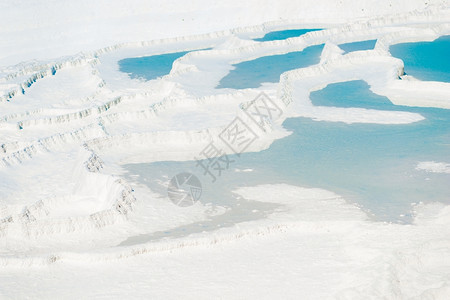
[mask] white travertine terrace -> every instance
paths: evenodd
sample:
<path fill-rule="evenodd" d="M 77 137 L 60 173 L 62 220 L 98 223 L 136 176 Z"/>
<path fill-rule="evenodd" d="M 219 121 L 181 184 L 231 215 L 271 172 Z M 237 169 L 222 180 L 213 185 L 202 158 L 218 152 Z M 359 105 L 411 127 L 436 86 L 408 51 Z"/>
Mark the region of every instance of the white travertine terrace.
<path fill-rule="evenodd" d="M 143 186 L 133 187 L 124 180 L 121 164 L 170 160 L 190 160 L 222 131 L 234 117 L 247 118 L 240 108 L 262 91 L 276 100 L 283 110 L 283 116 L 262 130 L 255 125 L 259 138 L 248 151 L 259 151 L 288 134 L 280 125 L 288 117 L 301 116 L 323 121 L 354 123 L 405 124 L 424 120 L 420 114 L 353 108 L 314 107 L 308 94 L 331 83 L 360 79 L 366 81 L 374 93 L 385 96 L 398 105 L 450 108 L 450 83 L 425 81 L 403 78 L 403 62 L 389 55 L 389 46 L 400 42 L 429 41 L 450 33 L 450 9 L 445 1 L 431 1 L 429 6 L 420 1 L 343 1 L 340 7 L 330 7 L 329 1 L 304 2 L 299 8 L 289 1 L 277 1 L 275 10 L 268 10 L 270 3 L 254 1 L 243 4 L 233 1 L 203 9 L 206 1 L 194 1 L 190 10 L 171 1 L 151 10 L 144 2 L 134 1 L 128 6 L 105 8 L 104 23 L 95 23 L 92 16 L 63 7 L 59 16 L 38 19 L 31 17 L 21 23 L 14 18 L 21 12 L 29 17 L 39 4 L 2 4 L 0 14 L 0 36 L 9 42 L 0 45 L 0 264 L 0 297 L 24 297 L 34 290 L 29 287 L 14 291 L 13 284 L 8 282 L 10 274 L 20 276 L 24 286 L 30 285 L 36 273 L 45 278 L 56 275 L 60 298 L 92 296 L 95 288 L 113 296 L 162 297 L 171 290 L 173 298 L 186 295 L 174 290 L 173 281 L 178 281 L 180 291 L 193 285 L 186 277 L 198 272 L 198 298 L 274 297 L 278 295 L 292 298 L 296 292 L 285 281 L 285 275 L 270 274 L 291 267 L 294 283 L 307 295 L 317 299 L 332 295 L 339 299 L 372 298 L 419 298 L 441 299 L 450 294 L 450 207 L 438 204 L 415 206 L 416 216 L 413 225 L 374 223 L 358 208 L 331 192 L 285 185 L 269 185 L 241 188 L 235 192 L 246 199 L 279 204 L 285 208 L 261 220 L 240 223 L 236 226 L 184 237 L 117 247 L 127 237 L 161 231 L 204 220 L 225 212 L 224 208 L 198 203 L 190 208 L 179 208 Z M 266 83 L 256 89 L 215 89 L 219 82 L 236 63 L 270 55 L 288 53 L 325 43 L 320 64 L 283 73 L 278 83 Z M 192 52 L 176 60 L 169 75 L 150 81 L 133 80 L 119 71 L 118 61 L 125 58 L 207 48 L 212 49 Z M 255 42 L 249 39 L 269 31 L 304 27 L 327 28 L 295 38 L 268 42 Z M 132 280 L 157 280 L 161 287 L 144 292 L 131 288 L 120 289 L 114 286 L 128 283 L 119 275 L 130 271 Z M 335 45 L 377 38 L 375 49 L 342 54 Z M 448 173 L 447 163 L 418 162 L 418 170 Z M 35 296 L 46 299 L 51 295 L 52 282 L 38 279 L 40 290 Z M 70 279 L 89 288 L 64 295 Z M 245 275 L 257 283 L 253 290 L 234 280 Z M 105 282 L 90 283 L 84 272 L 106 277 Z M 94 35 L 83 39 L 83 32 L 96 27 L 103 38 L 97 40 Z M 223 288 L 219 281 L 226 285 L 232 283 L 245 292 L 239 295 Z M 87 27 L 69 32 L 70 24 L 84 21 Z M 141 18 L 156 30 L 137 25 L 132 18 Z M 89 1 L 80 1 L 73 9 L 89 8 Z M 144 20 L 167 12 L 167 19 Z M 174 28 L 170 33 L 157 32 L 169 24 Z M 218 275 L 212 269 L 227 270 L 227 264 L 234 268 Z M 219 277 L 208 287 L 208 275 Z M 28 31 L 35 32 L 37 41 L 30 40 Z M 104 33 L 115 30 L 117 35 L 107 37 Z M 282 253 L 279 259 L 265 252 Z M 274 282 L 274 288 L 268 291 L 267 282 Z M 224 22 L 231 11 L 237 13 Z M 61 37 L 53 35 L 61 28 Z M 252 270 L 246 263 L 258 265 Z M 71 36 L 79 43 L 68 42 Z"/>

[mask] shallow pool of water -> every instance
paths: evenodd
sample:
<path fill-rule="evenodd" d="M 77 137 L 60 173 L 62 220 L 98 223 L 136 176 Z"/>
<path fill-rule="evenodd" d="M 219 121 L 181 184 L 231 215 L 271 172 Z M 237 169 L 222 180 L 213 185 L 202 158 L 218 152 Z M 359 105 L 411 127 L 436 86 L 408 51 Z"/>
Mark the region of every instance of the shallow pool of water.
<path fill-rule="evenodd" d="M 149 80 L 158 79 L 156 78 L 161 77 L 170 73 L 174 61 L 179 58 L 190 52 L 191 51 L 184 51 L 180 52 L 170 53 L 165 54 L 149 56 L 128 58 L 123 59 L 118 62 L 120 72 L 128 73 L 130 77 L 134 79 Z"/>
<path fill-rule="evenodd" d="M 245 61 L 234 65 L 234 69 L 221 80 L 217 88 L 231 88 L 235 89 L 256 88 L 265 82 L 278 82 L 281 74 L 287 71 L 299 68 L 307 67 L 316 64 L 320 62 L 320 55 L 324 46 L 323 44 L 321 45 L 311 46 L 306 48 L 302 51 L 292 52 L 280 55 L 265 56 L 260 58 L 249 61 Z"/>
<path fill-rule="evenodd" d="M 431 42 L 426 42 L 404 43 L 392 45 L 390 48 L 390 53 L 395 57 L 403 60 L 405 66 L 404 68 L 406 75 L 411 75 L 421 80 L 430 81 L 435 81 L 450 82 L 450 61 L 449 57 L 450 51 L 450 35 L 443 36 Z"/>
<path fill-rule="evenodd" d="M 429 108 L 414 108 L 393 105 L 387 98 L 373 94 L 366 83 L 362 81 L 352 81 L 331 85 L 310 95 L 314 105 L 348 107 L 361 107 L 386 110 L 399 110 L 421 113 L 427 120 L 405 125 L 348 124 L 336 122 L 320 122 L 305 118 L 292 118 L 285 121 L 283 126 L 293 132 L 290 136 L 274 142 L 269 149 L 256 153 L 245 153 L 239 157 L 235 155 L 229 156 L 233 162 L 214 183 L 193 161 L 183 162 L 160 162 L 149 164 L 132 164 L 123 166 L 131 173 L 140 175 L 139 182 L 146 184 L 162 195 L 166 195 L 167 185 L 160 184 L 180 172 L 186 171 L 195 174 L 202 182 L 204 190 L 201 201 L 231 207 L 237 203 L 231 191 L 239 187 L 270 183 L 286 183 L 301 186 L 322 188 L 336 192 L 351 202 L 356 202 L 366 210 L 372 212 L 377 220 L 400 222 L 410 222 L 411 203 L 437 201 L 450 203 L 450 174 L 428 173 L 414 169 L 419 161 L 448 161 L 450 157 L 450 110 Z"/>
<path fill-rule="evenodd" d="M 338 46 L 344 51 L 343 55 L 344 54 L 355 51 L 372 50 L 374 49 L 375 45 L 377 40 L 367 40 L 365 41 L 361 41 L 349 43 L 339 44 Z"/>
<path fill-rule="evenodd" d="M 266 34 L 261 38 L 252 39 L 255 41 L 263 42 L 267 41 L 280 40 L 288 39 L 286 38 L 298 37 L 305 34 L 306 33 L 314 31 L 319 31 L 323 29 L 293 29 L 291 30 L 273 31 Z"/>

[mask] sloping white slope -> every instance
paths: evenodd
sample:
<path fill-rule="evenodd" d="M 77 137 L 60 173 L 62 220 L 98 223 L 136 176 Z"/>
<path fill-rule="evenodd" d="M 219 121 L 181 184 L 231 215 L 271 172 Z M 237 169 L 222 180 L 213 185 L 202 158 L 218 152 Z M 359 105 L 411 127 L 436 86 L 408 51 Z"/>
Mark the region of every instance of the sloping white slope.
<path fill-rule="evenodd" d="M 376 15 L 392 14 L 415 10 L 421 10 L 432 4 L 445 4 L 448 0 L 387 0 L 375 2 L 368 0 L 335 2 L 327 0 L 294 2 L 286 0 L 276 2 L 267 0 L 233 1 L 213 1 L 203 0 L 185 1 L 173 0 L 162 2 L 155 0 L 133 0 L 125 2 L 97 1 L 84 0 L 76 1 L 45 1 L 22 0 L 13 2 L 3 1 L 0 5 L 0 35 L 3 42 L 0 46 L 0 65 L 8 65 L 31 59 L 46 59 L 79 52 L 92 50 L 121 42 L 138 41 L 191 35 L 251 25 L 257 25 L 268 21 L 291 20 L 302 20 L 303 22 L 330 23 L 344 22 L 351 18 L 370 17 Z"/>
<path fill-rule="evenodd" d="M 402 225 L 371 222 L 357 207 L 350 205 L 333 193 L 318 189 L 308 189 L 285 185 L 266 185 L 239 189 L 237 193 L 243 197 L 258 201 L 277 203 L 282 206 L 265 220 L 240 224 L 234 228 L 222 229 L 209 236 L 195 235 L 176 240 L 154 242 L 116 251 L 75 254 L 63 253 L 42 259 L 41 263 L 50 266 L 26 268 L 8 268 L 8 273 L 0 272 L 0 281 L 9 284 L 2 291 L 4 297 L 21 297 L 28 294 L 38 298 L 99 298 L 206 299 L 216 298 L 233 299 L 299 299 L 446 299 L 450 293 L 449 226 L 449 208 L 433 205 L 416 207 L 415 225 Z M 9 276 L 20 278 L 20 284 L 11 284 Z"/>

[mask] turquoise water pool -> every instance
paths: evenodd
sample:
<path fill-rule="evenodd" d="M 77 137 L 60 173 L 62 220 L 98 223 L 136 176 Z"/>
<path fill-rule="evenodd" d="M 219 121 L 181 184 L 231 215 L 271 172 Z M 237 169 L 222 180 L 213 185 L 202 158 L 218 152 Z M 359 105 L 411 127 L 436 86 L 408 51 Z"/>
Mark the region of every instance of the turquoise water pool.
<path fill-rule="evenodd" d="M 450 53 L 450 35 L 439 37 L 436 41 L 428 42 L 403 43 L 390 46 L 390 52 L 392 56 L 403 60 L 405 66 L 404 68 L 406 75 L 411 75 L 421 80 L 430 81 L 435 81 L 450 82 L 450 61 L 449 57 Z"/>
<path fill-rule="evenodd" d="M 181 57 L 190 52 L 191 51 L 185 51 L 181 52 L 177 52 L 158 55 L 139 57 L 129 58 L 123 59 L 118 62 L 120 72 L 128 73 L 130 77 L 134 79 L 149 80 L 158 79 L 156 78 L 161 77 L 170 73 L 173 63 L 177 59 Z"/>
<path fill-rule="evenodd" d="M 286 38 L 298 37 L 306 33 L 314 31 L 319 31 L 323 29 L 292 29 L 294 30 L 289 30 L 275 31 L 269 32 L 266 34 L 261 38 L 252 39 L 255 41 L 263 42 L 267 41 L 280 40 L 288 39 Z"/>
<path fill-rule="evenodd" d="M 221 80 L 217 88 L 231 88 L 235 89 L 256 88 L 265 82 L 278 82 L 281 74 L 287 71 L 310 66 L 319 63 L 322 50 L 325 45 L 321 45 L 311 46 L 306 48 L 302 51 L 292 52 L 280 55 L 265 56 L 260 58 L 249 61 L 245 61 L 234 65 L 234 69 Z"/>
<path fill-rule="evenodd" d="M 362 41 L 349 43 L 339 44 L 338 46 L 344 51 L 343 55 L 344 54 L 355 51 L 372 50 L 373 50 L 377 41 L 378 40 L 365 40 L 367 41 Z"/>
<path fill-rule="evenodd" d="M 204 189 L 201 201 L 233 207 L 237 202 L 231 191 L 242 186 L 249 186 L 267 183 L 286 183 L 300 186 L 317 187 L 333 191 L 362 206 L 364 210 L 373 213 L 376 220 L 400 222 L 409 222 L 410 218 L 411 203 L 437 201 L 450 203 L 450 175 L 444 174 L 428 173 L 414 169 L 419 161 L 448 161 L 450 157 L 450 110 L 429 108 L 413 108 L 393 105 L 387 98 L 373 94 L 364 81 L 353 81 L 330 85 L 311 94 L 311 100 L 316 106 L 361 107 L 376 109 L 409 111 L 422 114 L 427 120 L 404 125 L 347 124 L 336 122 L 320 122 L 305 118 L 292 118 L 285 121 L 283 126 L 293 132 L 290 136 L 274 142 L 269 149 L 256 153 L 246 153 L 239 156 L 230 156 L 233 161 L 228 171 L 224 171 L 214 184 L 210 177 L 203 175 L 201 169 L 196 166 L 196 162 L 161 162 L 149 164 L 132 164 L 123 166 L 131 173 L 140 175 L 140 182 L 147 184 L 154 190 L 164 195 L 167 187 L 155 182 L 173 176 L 183 171 L 194 172 L 202 182 Z M 235 172 L 235 170 L 253 169 L 251 172 Z"/>

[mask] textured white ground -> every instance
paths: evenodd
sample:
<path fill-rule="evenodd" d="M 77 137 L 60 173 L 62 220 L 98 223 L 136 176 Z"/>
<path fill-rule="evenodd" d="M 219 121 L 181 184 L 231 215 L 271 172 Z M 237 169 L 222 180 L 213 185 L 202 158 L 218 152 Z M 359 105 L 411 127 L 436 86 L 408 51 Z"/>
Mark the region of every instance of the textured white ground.
<path fill-rule="evenodd" d="M 193 159 L 236 115 L 246 119 L 239 105 L 249 102 L 262 91 L 277 100 L 284 114 L 263 130 L 253 128 L 261 136 L 248 151 L 257 151 L 269 147 L 273 140 L 289 134 L 280 126 L 285 117 L 300 116 L 332 122 L 398 124 L 415 122 L 424 119 L 420 114 L 351 108 L 314 107 L 309 100 L 309 93 L 330 83 L 359 79 L 365 80 L 375 93 L 386 96 L 396 104 L 450 108 L 450 83 L 398 79 L 403 73 L 403 62 L 389 55 L 389 45 L 407 41 L 431 40 L 450 33 L 450 10 L 447 1 L 276 1 L 258 1 L 211 3 L 205 0 L 187 1 L 96 1 L 13 1 L 0 3 L 0 299 L 150 298 L 155 299 L 450 299 L 450 208 L 439 203 L 413 206 L 415 217 L 412 225 L 374 223 L 355 205 L 328 191 L 285 185 L 266 185 L 242 188 L 234 192 L 244 199 L 280 205 L 264 219 L 239 223 L 227 228 L 124 246 L 117 246 L 130 237 L 155 233 L 206 220 L 225 213 L 230 208 L 201 203 L 181 209 L 144 186 L 124 181 L 121 163 Z M 326 42 L 320 64 L 283 73 L 278 83 L 263 84 L 261 88 L 240 90 L 215 88 L 234 63 L 268 55 L 286 53 Z M 169 75 L 147 82 L 132 79 L 118 70 L 117 61 L 124 58 L 206 48 L 213 49 L 189 54 L 175 61 Z M 257 43 L 248 38 L 262 36 L 266 31 L 305 27 L 326 29 L 283 41 Z M 337 44 L 378 38 L 375 50 L 342 54 Z M 448 172 L 450 162 L 417 162 L 417 172 Z"/>
<path fill-rule="evenodd" d="M 429 161 L 425 162 L 422 162 L 418 163 L 417 168 L 419 170 L 423 170 L 427 172 L 438 173 L 450 173 L 450 164 L 448 163 Z"/>

